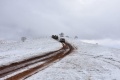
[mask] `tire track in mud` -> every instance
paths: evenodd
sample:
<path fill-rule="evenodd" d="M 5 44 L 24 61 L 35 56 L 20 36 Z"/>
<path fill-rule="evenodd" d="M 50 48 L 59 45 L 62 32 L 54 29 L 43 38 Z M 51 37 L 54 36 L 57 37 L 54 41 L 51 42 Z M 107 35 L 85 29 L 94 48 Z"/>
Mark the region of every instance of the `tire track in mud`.
<path fill-rule="evenodd" d="M 54 55 L 54 53 L 58 52 L 56 51 L 60 51 L 64 48 L 62 47 L 60 50 L 54 51 L 47 53 L 46 53 L 43 55 L 42 55 L 28 59 L 20 62 L 13 63 L 9 65 L 0 67 L 0 78 L 10 74 L 18 70 L 31 65 L 38 62 L 45 61 L 46 58 L 47 60 L 47 56 Z"/>
<path fill-rule="evenodd" d="M 62 43 L 63 45 L 63 47 L 59 50 L 47 53 L 44 55 L 43 55 L 29 59 L 18 63 L 14 63 L 10 65 L 2 67 L 0 67 L 0 78 L 4 77 L 10 74 L 15 72 L 16 71 L 20 71 L 18 70 L 23 69 L 28 66 L 32 65 L 36 63 L 43 62 L 43 63 L 34 67 L 24 71 L 20 73 L 16 74 L 15 75 L 8 78 L 5 80 L 18 80 L 22 79 L 22 80 L 27 78 L 40 71 L 41 70 L 45 69 L 47 67 L 53 63 L 60 60 L 61 59 L 72 52 L 73 51 L 73 47 L 68 43 Z"/>

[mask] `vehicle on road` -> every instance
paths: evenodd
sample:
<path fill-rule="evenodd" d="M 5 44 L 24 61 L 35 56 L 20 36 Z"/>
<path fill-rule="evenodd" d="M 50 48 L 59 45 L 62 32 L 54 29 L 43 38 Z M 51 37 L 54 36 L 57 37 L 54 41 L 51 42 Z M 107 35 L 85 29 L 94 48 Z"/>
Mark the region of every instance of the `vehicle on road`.
<path fill-rule="evenodd" d="M 52 38 L 58 40 L 58 36 L 56 35 L 52 35 Z"/>
<path fill-rule="evenodd" d="M 60 40 L 58 41 L 65 43 L 65 39 L 64 38 L 60 38 Z"/>

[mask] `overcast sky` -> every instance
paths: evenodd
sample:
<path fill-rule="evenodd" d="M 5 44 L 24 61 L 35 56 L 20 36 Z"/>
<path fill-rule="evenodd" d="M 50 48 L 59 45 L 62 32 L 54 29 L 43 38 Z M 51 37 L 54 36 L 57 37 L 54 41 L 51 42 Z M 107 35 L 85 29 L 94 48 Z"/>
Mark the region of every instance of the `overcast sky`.
<path fill-rule="evenodd" d="M 85 39 L 111 39 L 120 40 L 120 0 L 0 0 L 0 39 L 11 39 L 18 38 L 22 36 L 40 36 L 45 35 L 58 34 L 61 32 L 65 33 L 67 35 L 72 36 L 76 35 L 80 37 L 78 38 Z"/>

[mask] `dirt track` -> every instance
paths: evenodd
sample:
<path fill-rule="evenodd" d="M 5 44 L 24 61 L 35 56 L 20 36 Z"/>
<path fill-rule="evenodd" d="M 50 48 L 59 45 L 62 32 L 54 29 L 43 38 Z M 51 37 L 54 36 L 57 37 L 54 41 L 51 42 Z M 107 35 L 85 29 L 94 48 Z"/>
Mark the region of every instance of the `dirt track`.
<path fill-rule="evenodd" d="M 41 70 L 42 70 L 49 66 L 53 63 L 60 60 L 61 59 L 72 52 L 73 48 L 69 43 L 63 43 L 63 47 L 59 50 L 47 53 L 46 54 L 31 58 L 24 61 L 22 61 L 18 63 L 14 63 L 10 65 L 2 67 L 0 67 L 0 78 L 2 78 L 8 75 L 13 74 L 18 71 L 24 69 L 24 68 L 35 64 L 38 63 L 42 62 L 42 63 L 34 67 L 24 71 L 16 74 L 7 78 L 6 80 L 18 80 L 22 79 L 23 80 L 27 78 L 40 71 Z"/>

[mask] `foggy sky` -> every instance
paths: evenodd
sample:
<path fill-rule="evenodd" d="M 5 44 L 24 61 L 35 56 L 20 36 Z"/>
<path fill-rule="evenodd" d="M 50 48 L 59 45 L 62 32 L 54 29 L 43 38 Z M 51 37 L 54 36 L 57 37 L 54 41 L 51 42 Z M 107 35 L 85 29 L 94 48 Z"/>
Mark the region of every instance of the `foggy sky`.
<path fill-rule="evenodd" d="M 120 0 L 0 0 L 0 39 L 9 39 L 18 38 L 22 36 L 40 36 L 45 35 L 58 34 L 62 32 L 70 36 L 74 36 L 76 35 L 80 37 L 78 38 L 85 39 L 103 39 L 107 38 L 114 39 L 120 39 L 119 34 L 120 36 L 120 4 Z"/>

